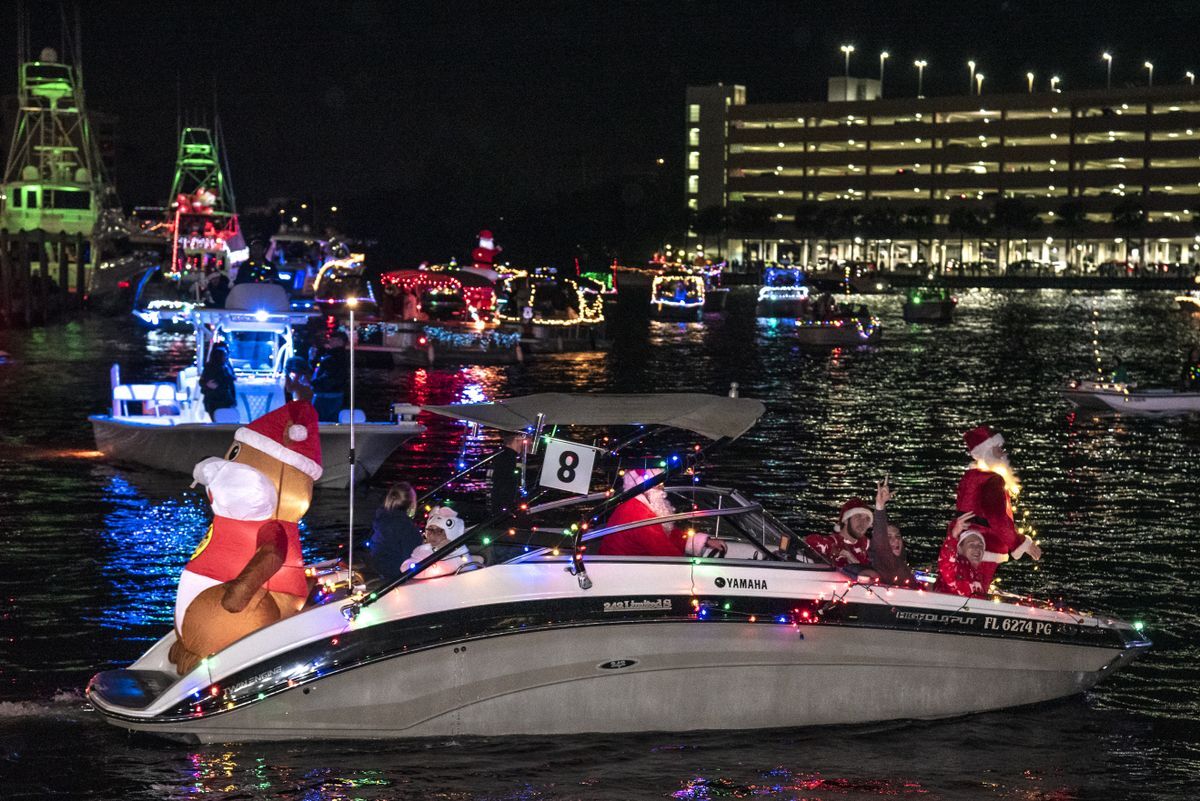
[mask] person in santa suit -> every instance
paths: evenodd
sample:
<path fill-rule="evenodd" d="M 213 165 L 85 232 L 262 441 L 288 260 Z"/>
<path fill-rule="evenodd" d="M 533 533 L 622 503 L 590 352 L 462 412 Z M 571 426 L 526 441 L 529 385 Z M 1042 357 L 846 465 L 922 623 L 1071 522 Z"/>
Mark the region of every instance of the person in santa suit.
<path fill-rule="evenodd" d="M 990 582 L 984 578 L 983 559 L 986 547 L 984 534 L 971 524 L 972 513 L 968 512 L 957 517 L 942 545 L 938 560 L 938 578 L 933 591 L 972 597 L 986 597 Z"/>
<path fill-rule="evenodd" d="M 496 259 L 502 248 L 496 246 L 492 232 L 486 229 L 481 231 L 478 236 L 478 245 L 472 253 L 473 266 L 490 269 L 494 264 Z"/>
<path fill-rule="evenodd" d="M 724 555 L 727 547 L 723 541 L 703 533 L 688 534 L 686 530 L 669 523 L 662 523 L 631 528 L 606 535 L 600 542 L 597 553 L 601 555 L 640 556 L 669 556 L 702 555 L 707 549 Z M 676 514 L 663 487 L 659 484 L 617 506 L 608 518 L 607 525 L 613 526 Z M 623 489 L 627 491 L 662 473 L 660 469 L 630 469 L 623 476 Z"/>
<path fill-rule="evenodd" d="M 871 527 L 874 515 L 870 506 L 859 498 L 851 498 L 842 505 L 839 516 L 839 523 L 835 525 L 833 533 L 827 534 L 811 534 L 804 539 L 806 544 L 836 567 L 870 564 L 868 531 Z"/>
<path fill-rule="evenodd" d="M 1017 530 L 1012 511 L 1012 497 L 1019 489 L 1005 450 L 1003 437 L 986 426 L 980 426 L 967 432 L 964 436 L 967 449 L 975 463 L 964 475 L 957 488 L 956 507 L 959 512 L 970 512 L 975 516 L 974 527 L 984 536 L 985 548 L 981 570 L 985 589 L 990 586 L 998 565 L 1011 558 L 1018 559 L 1026 555 L 1037 561 L 1041 558 L 1041 549 L 1031 537 L 1020 534 Z"/>

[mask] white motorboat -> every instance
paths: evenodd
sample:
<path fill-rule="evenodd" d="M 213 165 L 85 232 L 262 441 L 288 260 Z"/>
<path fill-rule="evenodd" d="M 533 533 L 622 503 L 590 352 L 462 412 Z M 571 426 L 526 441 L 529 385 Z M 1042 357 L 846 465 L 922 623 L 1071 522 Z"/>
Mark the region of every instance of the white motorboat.
<path fill-rule="evenodd" d="M 735 490 L 692 484 L 684 473 L 717 446 L 744 433 L 764 411 L 758 401 L 700 395 L 598 396 L 546 394 L 493 403 L 426 408 L 435 413 L 506 430 L 533 430 L 536 442 L 547 427 L 641 425 L 621 445 L 688 431 L 711 442 L 664 456 L 665 472 L 621 493 L 607 489 L 613 474 L 584 473 L 582 496 L 547 489 L 528 498 L 528 510 L 518 518 L 496 516 L 443 546 L 392 583 L 352 596 L 329 594 L 299 613 L 241 639 L 180 678 L 165 658 L 175 636 L 170 632 L 128 668 L 101 672 L 90 681 L 86 697 L 112 725 L 194 742 L 747 729 L 948 717 L 1056 699 L 1084 691 L 1130 662 L 1151 645 L 1137 626 L 1105 616 L 1006 597 L 973 598 L 864 584 L 825 563 L 758 504 Z M 648 523 L 672 523 L 720 537 L 729 544 L 725 558 L 601 556 L 587 550 L 597 539 Z M 666 488 L 679 512 L 650 521 L 608 525 L 608 514 L 617 504 L 677 475 L 686 481 Z M 548 462 L 556 480 L 571 482 L 586 447 L 549 439 L 559 457 Z M 464 543 L 479 556 L 451 556 Z M 872 687 L 871 703 L 862 703 L 862 687 Z M 618 445 L 600 455 L 621 455 Z"/>
<path fill-rule="evenodd" d="M 756 305 L 756 316 L 762 318 L 802 318 L 807 316 L 809 309 L 809 289 L 805 282 L 805 273 L 798 267 L 774 266 L 765 270 L 764 283 L 759 289 Z"/>
<path fill-rule="evenodd" d="M 1094 411 L 1151 416 L 1167 416 L 1200 413 L 1200 392 L 1186 392 L 1168 388 L 1139 388 L 1135 383 L 1107 382 L 1082 379 L 1069 381 L 1062 394 L 1077 408 Z"/>
<path fill-rule="evenodd" d="M 293 352 L 293 326 L 306 325 L 315 313 L 292 311 L 286 290 L 274 284 L 242 284 L 233 288 L 223 309 L 196 308 L 189 312 L 196 338 L 196 362 L 169 381 L 146 383 L 123 383 L 118 364 L 111 367 L 112 405 L 110 413 L 89 416 L 98 450 L 111 460 L 187 474 L 200 459 L 225 454 L 238 427 L 285 403 L 284 370 Z M 416 407 L 393 405 L 394 422 L 367 422 L 361 411 L 343 410 L 339 423 L 321 423 L 320 436 L 326 469 L 318 483 L 323 486 L 347 486 L 350 480 L 349 451 L 351 414 L 356 418 L 355 474 L 357 482 L 369 478 L 401 443 L 424 430 L 415 420 Z M 217 410 L 215 421 L 204 411 L 199 379 L 214 341 L 225 341 L 236 376 L 237 407 Z"/>

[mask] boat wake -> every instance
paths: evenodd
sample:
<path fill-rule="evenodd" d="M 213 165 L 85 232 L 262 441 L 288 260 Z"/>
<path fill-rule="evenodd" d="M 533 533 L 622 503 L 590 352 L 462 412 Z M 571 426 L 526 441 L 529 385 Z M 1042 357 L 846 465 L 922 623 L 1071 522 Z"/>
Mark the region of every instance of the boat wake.
<path fill-rule="evenodd" d="M 59 718 L 68 717 L 85 709 L 87 705 L 81 690 L 61 690 L 56 692 L 47 700 L 32 700 L 0 701 L 0 720 L 24 718 Z"/>

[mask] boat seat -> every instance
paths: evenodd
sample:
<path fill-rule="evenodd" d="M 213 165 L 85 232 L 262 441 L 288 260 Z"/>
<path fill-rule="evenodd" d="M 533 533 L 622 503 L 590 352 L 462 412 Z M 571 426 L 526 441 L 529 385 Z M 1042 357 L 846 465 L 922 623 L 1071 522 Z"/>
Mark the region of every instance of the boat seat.
<path fill-rule="evenodd" d="M 236 407 L 222 407 L 214 410 L 212 418 L 213 423 L 241 423 L 241 418 L 240 413 Z"/>
<path fill-rule="evenodd" d="M 346 424 L 352 421 L 357 424 L 367 422 L 365 412 L 361 409 L 344 409 L 339 412 L 338 419 L 338 424 Z"/>
<path fill-rule="evenodd" d="M 99 673 L 90 681 L 89 691 L 99 695 L 112 704 L 129 709 L 145 709 L 179 678 L 175 675 L 161 671 L 147 670 L 116 669 Z"/>
<path fill-rule="evenodd" d="M 128 404 L 134 402 L 141 404 L 141 410 L 143 414 L 160 415 L 164 409 L 177 408 L 177 402 L 175 384 L 159 382 L 150 384 L 119 384 L 113 387 L 112 395 L 114 406 L 118 406 L 122 415 L 129 415 Z"/>

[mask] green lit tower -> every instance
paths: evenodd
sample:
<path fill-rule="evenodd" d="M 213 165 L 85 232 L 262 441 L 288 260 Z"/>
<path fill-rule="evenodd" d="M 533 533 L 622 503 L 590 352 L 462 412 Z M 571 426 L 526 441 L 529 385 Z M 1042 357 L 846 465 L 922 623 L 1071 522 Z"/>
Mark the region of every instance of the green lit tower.
<path fill-rule="evenodd" d="M 244 259 L 245 247 L 239 229 L 233 192 L 219 147 L 220 131 L 219 124 L 214 130 L 204 127 L 183 127 L 180 132 L 175 172 L 171 195 L 169 228 L 172 234 L 172 272 L 179 274 L 205 272 L 224 263 L 236 263 Z"/>
<path fill-rule="evenodd" d="M 60 62 L 55 50 L 46 47 L 37 60 L 30 60 L 22 52 L 18 72 L 18 109 L 0 191 L 0 227 L 10 232 L 43 230 L 49 234 L 80 234 L 91 239 L 97 222 L 103 185 L 101 163 L 86 115 L 78 69 Z"/>

